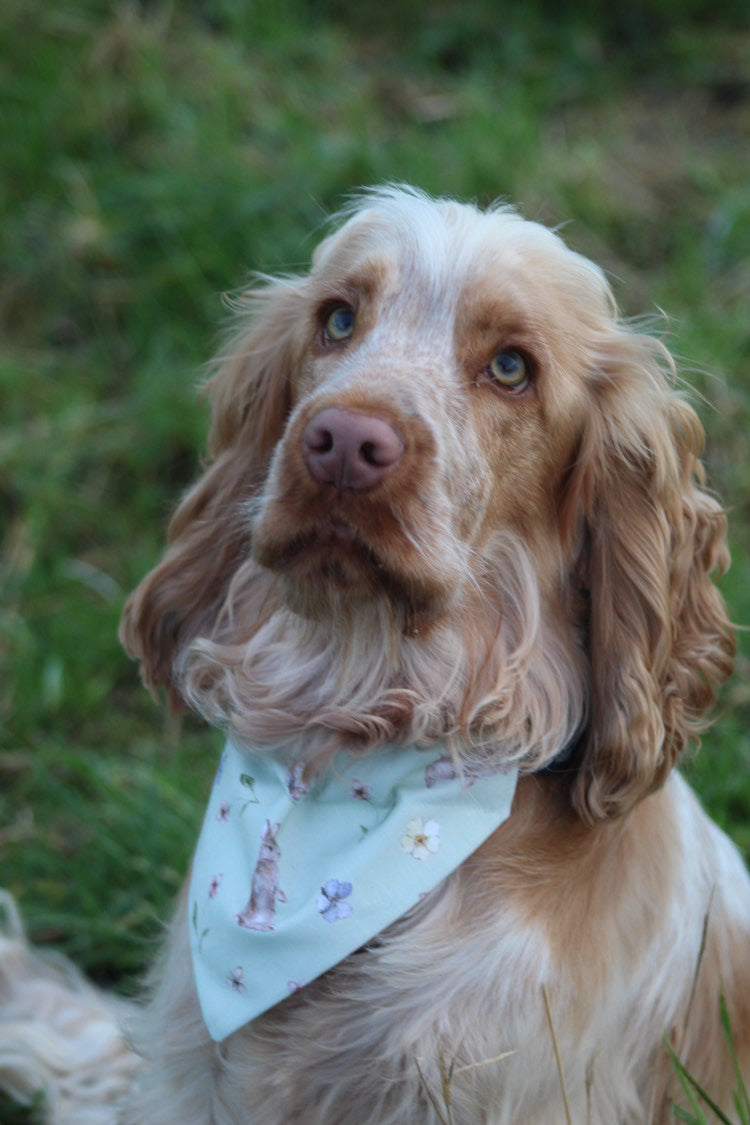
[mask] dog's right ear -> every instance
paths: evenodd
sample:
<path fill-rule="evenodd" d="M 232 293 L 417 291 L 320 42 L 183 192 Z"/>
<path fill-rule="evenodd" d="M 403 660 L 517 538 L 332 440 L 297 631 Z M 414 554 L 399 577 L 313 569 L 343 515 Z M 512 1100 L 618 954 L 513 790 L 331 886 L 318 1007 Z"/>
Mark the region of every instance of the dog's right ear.
<path fill-rule="evenodd" d="M 162 561 L 141 582 L 126 603 L 120 627 L 120 640 L 129 654 L 140 661 L 144 683 L 153 691 L 165 687 L 172 709 L 184 707 L 173 673 L 175 659 L 196 636 L 210 635 L 235 570 L 249 551 L 249 531 L 246 504 L 263 482 L 274 447 L 281 436 L 290 407 L 290 374 L 300 353 L 307 327 L 301 296 L 302 279 L 274 280 L 243 298 L 241 310 L 245 325 L 229 344 L 206 388 L 212 400 L 212 423 L 209 441 L 209 458 L 202 476 L 186 494 L 170 522 L 167 549 Z"/>

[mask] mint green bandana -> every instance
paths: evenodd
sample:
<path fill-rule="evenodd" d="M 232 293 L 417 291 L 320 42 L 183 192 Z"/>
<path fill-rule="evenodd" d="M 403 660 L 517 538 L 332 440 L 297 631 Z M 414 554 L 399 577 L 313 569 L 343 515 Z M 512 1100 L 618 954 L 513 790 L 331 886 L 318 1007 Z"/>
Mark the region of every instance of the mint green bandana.
<path fill-rule="evenodd" d="M 508 818 L 515 789 L 516 771 L 458 779 L 449 758 L 436 750 L 390 747 L 356 760 L 342 752 L 311 787 L 272 756 L 242 752 L 229 741 L 224 751 L 195 854 L 190 895 L 190 930 L 196 986 L 206 1025 L 214 1041 L 223 1039 L 361 947 L 407 911 L 457 867 Z"/>

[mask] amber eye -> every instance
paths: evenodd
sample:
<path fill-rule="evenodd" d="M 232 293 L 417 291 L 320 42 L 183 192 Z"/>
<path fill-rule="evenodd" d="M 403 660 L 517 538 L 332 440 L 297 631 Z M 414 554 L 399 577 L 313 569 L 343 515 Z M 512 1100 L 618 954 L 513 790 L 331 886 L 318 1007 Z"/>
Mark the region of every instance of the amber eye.
<path fill-rule="evenodd" d="M 323 327 L 324 337 L 330 342 L 340 342 L 349 338 L 353 333 L 355 322 L 355 313 L 349 306 L 341 305 L 332 309 L 326 317 Z"/>
<path fill-rule="evenodd" d="M 517 390 L 525 386 L 529 380 L 529 368 L 525 359 L 519 352 L 512 350 L 504 350 L 495 355 L 488 366 L 489 373 L 494 381 L 505 388 Z"/>

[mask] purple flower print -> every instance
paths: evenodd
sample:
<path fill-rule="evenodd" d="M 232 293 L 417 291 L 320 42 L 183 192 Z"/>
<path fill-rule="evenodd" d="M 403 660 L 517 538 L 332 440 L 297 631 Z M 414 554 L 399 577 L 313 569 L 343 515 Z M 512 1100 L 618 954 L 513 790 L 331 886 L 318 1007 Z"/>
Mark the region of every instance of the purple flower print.
<path fill-rule="evenodd" d="M 350 796 L 358 800 L 365 801 L 371 801 L 372 791 L 370 787 L 357 779 L 353 779 L 347 791 Z"/>
<path fill-rule="evenodd" d="M 447 755 L 443 755 L 428 765 L 425 770 L 425 778 L 424 783 L 427 788 L 431 788 L 437 783 L 444 781 L 448 781 L 455 780 L 457 776 L 456 766 L 451 758 Z"/>
<path fill-rule="evenodd" d="M 317 909 L 325 920 L 330 923 L 348 918 L 352 915 L 353 909 L 352 904 L 342 901 L 352 895 L 352 883 L 330 878 L 321 888 L 321 893 L 317 901 Z"/>
<path fill-rule="evenodd" d="M 244 983 L 244 970 L 242 966 L 237 966 L 229 973 L 226 979 L 228 984 L 237 992 L 242 992 L 246 991 L 246 987 Z"/>
<path fill-rule="evenodd" d="M 215 899 L 218 895 L 223 877 L 223 874 L 219 874 L 213 876 L 210 882 L 208 892 L 210 899 Z"/>
<path fill-rule="evenodd" d="M 231 806 L 229 802 L 222 802 L 216 815 L 216 819 L 221 822 L 229 822 L 230 817 Z"/>

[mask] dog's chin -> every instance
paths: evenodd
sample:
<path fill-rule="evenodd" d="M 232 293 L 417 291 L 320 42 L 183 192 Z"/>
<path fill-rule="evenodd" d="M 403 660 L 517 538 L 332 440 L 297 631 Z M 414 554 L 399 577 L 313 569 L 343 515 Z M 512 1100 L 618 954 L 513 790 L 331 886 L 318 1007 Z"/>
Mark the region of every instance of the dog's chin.
<path fill-rule="evenodd" d="M 360 608 L 362 604 L 386 601 L 407 630 L 413 631 L 428 622 L 434 623 L 445 610 L 450 595 L 447 585 L 436 575 L 431 578 L 411 576 L 401 564 L 396 552 L 373 549 L 356 528 L 342 520 L 330 518 L 285 539 L 254 537 L 254 553 L 257 563 L 281 577 L 285 603 L 301 616 L 316 619 L 330 615 L 331 611 Z"/>

